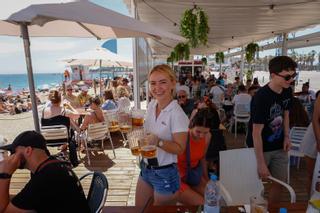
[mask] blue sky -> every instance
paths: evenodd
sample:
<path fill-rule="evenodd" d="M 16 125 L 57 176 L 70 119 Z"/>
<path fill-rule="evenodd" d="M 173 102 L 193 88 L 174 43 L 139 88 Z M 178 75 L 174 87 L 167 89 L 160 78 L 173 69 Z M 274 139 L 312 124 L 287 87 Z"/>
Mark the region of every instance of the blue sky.
<path fill-rule="evenodd" d="M 68 56 L 100 46 L 106 41 L 104 40 L 89 39 L 69 38 L 31 38 L 31 50 L 34 73 L 62 72 L 66 67 L 64 63 L 59 61 Z M 16 37 L 0 36 L 0 74 L 26 73 L 25 57 L 24 56 L 22 38 Z M 66 1 L 68 0 L 13 0 L 7 1 L 5 8 L 0 8 L 0 18 L 4 19 L 10 15 L 13 12 L 28 6 L 31 2 L 36 3 L 53 2 Z M 130 15 L 126 7 L 121 0 L 91 0 L 95 3 L 126 15 Z M 132 59 L 132 39 L 118 39 L 118 54 L 126 58 Z M 304 48 L 295 50 L 299 53 L 308 53 L 313 49 L 320 53 L 320 46 Z M 320 31 L 320 26 L 296 33 L 296 36 L 317 31 Z M 261 52 L 260 56 L 269 55 L 274 55 L 275 49 Z"/>
<path fill-rule="evenodd" d="M 34 73 L 57 72 L 63 72 L 66 67 L 64 63 L 59 61 L 63 58 L 84 51 L 89 50 L 102 45 L 107 40 L 101 40 L 99 41 L 93 38 L 89 39 L 71 38 L 31 38 L 31 51 Z M 22 73 L 26 73 L 25 57 L 24 56 L 22 39 L 18 37 L 0 36 L 0 74 Z M 31 2 L 38 3 L 50 1 L 50 0 L 10 0 L 12 1 L 8 1 L 8 7 L 0 9 L 1 18 L 6 17 L 18 8 L 21 9 L 27 6 L 26 2 Z M 126 7 L 121 0 L 93 0 L 92 2 L 126 15 L 130 15 Z M 118 39 L 118 53 L 125 58 L 132 59 L 132 39 Z M 51 0 L 52 2 L 57 2 L 57 0 Z M 4 9 L 8 9 L 3 12 Z"/>

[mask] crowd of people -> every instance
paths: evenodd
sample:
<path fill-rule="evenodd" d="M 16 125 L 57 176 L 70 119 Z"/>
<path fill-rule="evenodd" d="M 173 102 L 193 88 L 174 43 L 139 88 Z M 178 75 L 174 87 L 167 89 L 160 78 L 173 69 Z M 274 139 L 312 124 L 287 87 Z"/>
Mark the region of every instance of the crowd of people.
<path fill-rule="evenodd" d="M 30 111 L 32 107 L 31 98 L 30 100 L 30 95 L 16 95 L 16 96 L 0 94 L 0 113 L 8 113 L 12 115 Z"/>
<path fill-rule="evenodd" d="M 211 75 L 207 80 L 202 77 L 193 79 L 189 76 L 185 79 L 180 79 L 177 85 L 176 75 L 168 65 L 157 65 L 149 72 L 148 79 L 151 96 L 151 101 L 148 105 L 145 117 L 144 130 L 148 133 L 145 139 L 151 145 L 157 146 L 156 158 L 142 158 L 140 165 L 140 173 L 137 184 L 135 200 L 135 206 L 144 206 L 152 199 L 154 205 L 174 205 L 178 202 L 187 205 L 202 205 L 204 201 L 204 189 L 209 179 L 208 172 L 214 172 L 219 176 L 219 151 L 226 149 L 224 138 L 219 125 L 232 118 L 232 109 L 239 104 L 247 105 L 250 116 L 246 141 L 246 145 L 255 149 L 257 164 L 257 172 L 262 179 L 270 175 L 285 182 L 287 178 L 288 152 L 291 146 L 289 135 L 290 128 L 294 126 L 309 126 L 308 139 L 304 143 L 304 151 L 308 158 L 308 172 L 311 177 L 315 158 L 320 146 L 320 114 L 319 110 L 320 98 L 305 88 L 304 84 L 302 93 L 294 93 L 292 87 L 296 73 L 297 64 L 288 56 L 279 56 L 272 59 L 269 64 L 270 80 L 266 85 L 260 86 L 257 79 L 247 80 L 244 85 L 237 76 L 232 83 L 227 83 L 222 74 L 218 79 Z M 56 124 L 62 118 L 69 121 L 71 126 L 76 132 L 85 130 L 89 123 L 95 123 L 103 121 L 102 109 L 113 109 L 119 106 L 120 102 L 124 103 L 131 97 L 131 92 L 124 79 L 115 79 L 110 82 L 110 86 L 104 93 L 105 101 L 98 97 L 91 97 L 87 94 L 88 90 L 85 86 L 77 98 L 72 92 L 72 86 L 67 86 L 67 94 L 62 98 L 59 91 L 51 91 L 49 96 L 50 102 L 43 111 L 42 122 Z M 43 138 L 35 133 L 21 133 L 36 137 L 32 140 L 24 140 L 25 136 L 19 135 L 10 147 L 1 147 L 12 152 L 10 158 L 0 163 L 0 179 L 8 179 L 4 182 L 0 182 L 0 195 L 4 197 L 0 203 L 0 211 L 7 208 L 13 210 L 17 208 L 38 210 L 42 208 L 41 203 L 35 202 L 28 206 L 22 201 L 37 185 L 29 184 L 10 202 L 8 198 L 8 191 L 9 179 L 17 168 L 28 168 L 33 174 L 31 182 L 40 174 L 37 168 L 41 167 L 42 163 L 52 159 L 47 155 L 47 151 L 43 143 Z M 269 204 L 278 201 L 281 194 L 281 187 L 275 181 L 270 188 L 269 197 Z M 90 107 L 90 113 L 84 117 L 82 124 L 77 123 L 78 115 L 74 109 L 78 107 Z M 77 201 L 82 202 L 82 188 L 76 187 L 77 180 L 72 174 L 71 187 L 75 187 L 78 193 Z M 305 100 L 315 105 L 310 112 L 304 104 Z M 32 199 L 43 200 L 36 194 Z M 53 181 L 53 185 L 59 184 L 59 180 Z M 192 171 L 197 177 L 189 175 Z M 296 116 L 299 113 L 306 116 Z M 63 191 L 62 186 L 57 189 Z M 300 96 L 309 96 L 304 99 Z M 62 173 L 69 170 L 65 168 Z"/>

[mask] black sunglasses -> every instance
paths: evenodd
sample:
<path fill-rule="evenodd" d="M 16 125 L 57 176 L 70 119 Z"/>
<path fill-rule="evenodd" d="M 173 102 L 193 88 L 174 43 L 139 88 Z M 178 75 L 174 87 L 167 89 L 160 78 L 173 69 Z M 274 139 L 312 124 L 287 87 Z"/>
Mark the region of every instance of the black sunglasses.
<path fill-rule="evenodd" d="M 292 79 L 296 79 L 295 78 L 297 75 L 296 71 L 294 74 L 290 75 L 286 75 L 284 76 L 277 73 L 273 73 L 276 75 L 281 77 L 285 80 L 288 81 Z"/>
<path fill-rule="evenodd" d="M 187 97 L 183 95 L 181 96 L 177 96 L 177 98 L 180 98 L 178 99 L 183 98 Z"/>

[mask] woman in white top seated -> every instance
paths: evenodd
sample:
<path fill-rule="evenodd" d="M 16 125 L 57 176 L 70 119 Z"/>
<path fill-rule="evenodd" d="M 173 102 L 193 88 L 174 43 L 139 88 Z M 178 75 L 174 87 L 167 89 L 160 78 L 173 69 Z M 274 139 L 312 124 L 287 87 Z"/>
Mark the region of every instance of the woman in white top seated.
<path fill-rule="evenodd" d="M 173 99 L 176 82 L 175 75 L 169 65 L 158 65 L 151 70 L 148 76 L 150 91 L 154 99 L 149 103 L 145 120 L 144 127 L 147 133 L 151 133 L 147 137 L 147 141 L 152 144 L 157 146 L 157 151 L 156 158 L 150 159 L 142 159 L 141 164 L 141 172 L 138 181 L 136 191 L 136 206 L 144 206 L 149 199 L 153 196 L 154 201 L 154 205 L 175 205 L 180 185 L 179 175 L 177 167 L 177 155 L 182 154 L 185 150 L 189 121 L 187 116 L 177 102 Z"/>

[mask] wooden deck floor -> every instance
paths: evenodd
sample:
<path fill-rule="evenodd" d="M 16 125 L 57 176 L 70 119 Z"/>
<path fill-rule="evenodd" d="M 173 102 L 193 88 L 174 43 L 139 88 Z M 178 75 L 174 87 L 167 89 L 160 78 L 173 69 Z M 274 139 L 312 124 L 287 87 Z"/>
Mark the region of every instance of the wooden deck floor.
<path fill-rule="evenodd" d="M 89 166 L 85 155 L 81 155 L 82 159 L 81 164 L 74 170 L 79 177 L 88 172 L 97 170 L 103 172 L 107 177 L 109 184 L 109 189 L 106 204 L 104 205 L 115 206 L 134 206 L 136 184 L 140 171 L 137 165 L 137 161 L 128 148 L 123 148 L 122 143 L 120 140 L 120 135 L 113 135 L 116 152 L 116 158 L 114 158 L 111 148 L 107 141 L 105 147 L 106 148 L 104 152 L 99 151 L 91 152 L 90 156 L 91 162 L 91 166 Z M 295 167 L 291 167 L 291 185 L 295 190 L 297 197 L 297 201 L 307 201 L 308 199 L 307 192 L 305 186 L 307 177 L 305 163 L 302 159 L 299 171 Z M 14 195 L 21 190 L 28 180 L 30 176 L 29 172 L 26 170 L 18 170 L 13 176 L 10 187 L 10 194 Z M 228 149 L 244 147 L 244 135 L 239 135 L 235 140 L 233 135 L 228 133 L 226 136 L 226 140 Z M 86 180 L 82 183 L 85 191 L 88 191 L 90 180 Z M 282 198 L 283 202 L 290 199 L 288 193 L 283 193 Z M 56 149 L 51 149 L 51 151 L 56 152 Z"/>

